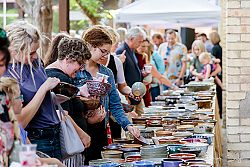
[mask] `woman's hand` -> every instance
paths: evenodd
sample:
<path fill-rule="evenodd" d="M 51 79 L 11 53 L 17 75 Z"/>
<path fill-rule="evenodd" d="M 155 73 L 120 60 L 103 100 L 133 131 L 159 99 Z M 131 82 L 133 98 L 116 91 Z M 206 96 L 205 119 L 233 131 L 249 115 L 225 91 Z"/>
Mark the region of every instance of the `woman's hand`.
<path fill-rule="evenodd" d="M 99 108 L 92 112 L 94 112 L 94 115 L 90 117 L 87 118 L 87 122 L 91 124 L 99 123 L 100 122 L 105 118 L 106 114 L 106 113 L 103 106 L 99 106 L 101 107 Z"/>
<path fill-rule="evenodd" d="M 129 125 L 127 128 L 130 133 L 134 136 L 138 138 L 140 137 L 140 132 L 138 128 L 136 127 L 132 127 L 134 126 Z"/>
<path fill-rule="evenodd" d="M 80 135 L 79 133 L 79 136 L 82 142 L 86 149 L 87 148 L 90 146 L 91 142 L 91 138 L 88 134 L 83 131 Z"/>
<path fill-rule="evenodd" d="M 50 76 L 48 79 L 47 77 L 47 80 L 43 83 L 41 87 L 43 87 L 46 91 L 46 92 L 54 88 L 60 83 L 60 79 L 59 79 L 55 77 L 51 78 Z"/>

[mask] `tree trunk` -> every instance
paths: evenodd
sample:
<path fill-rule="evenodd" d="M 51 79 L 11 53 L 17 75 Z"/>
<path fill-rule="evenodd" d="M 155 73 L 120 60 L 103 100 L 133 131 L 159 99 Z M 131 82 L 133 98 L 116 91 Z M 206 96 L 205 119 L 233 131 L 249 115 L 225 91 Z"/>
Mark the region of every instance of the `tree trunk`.
<path fill-rule="evenodd" d="M 42 37 L 42 57 L 44 57 L 48 48 L 50 44 L 52 31 L 53 18 L 52 1 L 53 0 L 36 0 L 33 9 L 33 14 L 34 25 L 40 30 Z"/>
<path fill-rule="evenodd" d="M 50 43 L 52 30 L 53 19 L 52 0 L 16 0 L 16 2 L 22 9 L 25 13 L 29 14 L 29 16 L 31 23 L 37 27 L 40 31 L 42 36 L 42 47 L 41 45 L 42 53 L 42 58 L 43 58 L 47 51 Z"/>

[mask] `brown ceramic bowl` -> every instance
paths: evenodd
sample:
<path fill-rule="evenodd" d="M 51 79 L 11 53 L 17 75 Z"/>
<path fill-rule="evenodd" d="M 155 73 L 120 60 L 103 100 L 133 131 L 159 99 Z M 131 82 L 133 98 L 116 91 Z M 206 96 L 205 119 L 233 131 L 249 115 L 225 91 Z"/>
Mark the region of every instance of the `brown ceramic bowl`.
<path fill-rule="evenodd" d="M 196 102 L 198 106 L 198 108 L 204 108 L 208 109 L 211 108 L 211 100 L 200 100 L 196 101 Z"/>
<path fill-rule="evenodd" d="M 98 81 L 89 80 L 87 81 L 86 82 L 89 94 L 92 96 L 106 96 L 106 95 L 111 88 L 111 84 L 107 83 L 100 82 Z"/>
<path fill-rule="evenodd" d="M 146 118 L 140 117 L 135 117 L 137 118 L 133 117 L 132 120 L 133 124 L 146 124 Z"/>
<path fill-rule="evenodd" d="M 195 159 L 196 155 L 195 154 L 183 153 L 177 153 L 175 154 L 170 154 L 169 157 L 172 158 L 183 159 L 184 160 L 191 159 Z"/>
<path fill-rule="evenodd" d="M 172 134 L 172 132 L 168 131 L 157 131 L 155 132 L 156 136 L 156 137 L 169 136 L 173 135 Z"/>
<path fill-rule="evenodd" d="M 143 146 L 139 144 L 125 144 L 121 146 L 123 147 L 121 148 L 139 148 Z"/>
<path fill-rule="evenodd" d="M 89 97 L 77 96 L 77 98 L 78 98 L 84 103 L 87 108 L 87 110 L 94 110 L 100 107 L 101 103 L 100 104 L 100 99 L 98 96 L 97 98 L 93 97 Z"/>
<path fill-rule="evenodd" d="M 112 150 L 106 150 L 101 152 L 102 158 L 120 158 L 120 160 L 123 154 L 123 152 L 122 151 Z"/>
<path fill-rule="evenodd" d="M 65 82 L 61 82 L 52 90 L 56 95 L 59 94 L 69 97 L 72 97 L 76 95 L 79 91 L 79 89 L 73 85 L 69 84 Z"/>
<path fill-rule="evenodd" d="M 183 138 L 177 137 L 173 137 L 175 138 L 166 139 L 162 138 L 164 139 L 159 139 L 159 144 L 180 144 L 180 140 Z"/>

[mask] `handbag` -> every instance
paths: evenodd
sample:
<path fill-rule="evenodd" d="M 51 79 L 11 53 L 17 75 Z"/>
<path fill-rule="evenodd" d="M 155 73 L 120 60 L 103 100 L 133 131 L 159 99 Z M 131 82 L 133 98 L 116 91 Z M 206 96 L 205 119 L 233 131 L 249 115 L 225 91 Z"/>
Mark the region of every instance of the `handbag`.
<path fill-rule="evenodd" d="M 84 151 L 84 146 L 70 119 L 69 118 L 65 113 L 63 109 L 60 104 L 56 102 L 57 107 L 58 105 L 59 115 L 61 120 L 60 125 L 60 141 L 62 158 L 63 160 L 80 153 Z M 55 95 L 52 96 L 55 97 Z"/>

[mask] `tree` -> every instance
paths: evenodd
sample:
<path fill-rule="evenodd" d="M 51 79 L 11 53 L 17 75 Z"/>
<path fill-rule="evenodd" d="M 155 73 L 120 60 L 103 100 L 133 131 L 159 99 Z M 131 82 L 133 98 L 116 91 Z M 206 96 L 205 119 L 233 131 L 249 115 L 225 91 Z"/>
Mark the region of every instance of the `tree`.
<path fill-rule="evenodd" d="M 16 3 L 20 6 L 23 11 L 29 15 L 30 22 L 38 28 L 42 34 L 43 37 L 42 42 L 42 56 L 46 55 L 45 54 L 44 50 L 45 51 L 48 49 L 51 37 L 53 20 L 52 0 L 16 0 Z"/>
<path fill-rule="evenodd" d="M 90 20 L 93 25 L 99 24 L 100 21 L 103 17 L 106 12 L 107 14 L 107 12 L 103 7 L 103 2 L 106 0 L 75 0 L 78 5 L 82 11 Z"/>

